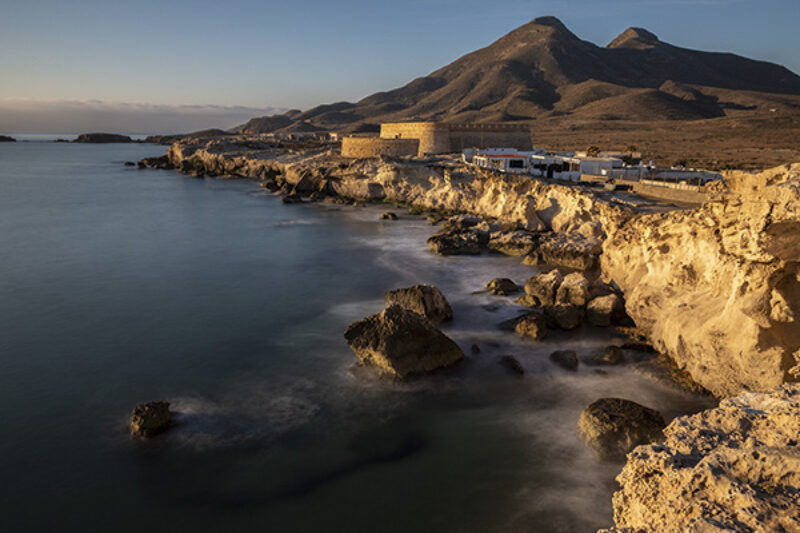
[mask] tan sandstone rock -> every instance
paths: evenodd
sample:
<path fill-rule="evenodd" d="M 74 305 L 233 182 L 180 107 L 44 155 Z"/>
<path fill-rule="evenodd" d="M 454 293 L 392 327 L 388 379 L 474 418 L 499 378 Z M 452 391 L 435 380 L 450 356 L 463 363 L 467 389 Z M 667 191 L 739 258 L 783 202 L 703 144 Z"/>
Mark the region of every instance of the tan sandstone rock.
<path fill-rule="evenodd" d="M 628 460 L 617 480 L 622 488 L 613 497 L 615 523 L 621 532 L 627 528 L 645 533 L 724 532 L 800 532 L 800 385 L 785 385 L 767 393 L 748 393 L 722 401 L 718 407 L 695 415 L 676 418 L 664 431 L 666 439 L 663 443 L 640 446 L 628 455 Z"/>
<path fill-rule="evenodd" d="M 727 176 L 728 186 L 719 196 L 698 209 L 641 216 L 632 220 L 606 240 L 602 257 L 603 278 L 612 280 L 624 291 L 627 312 L 656 349 L 667 354 L 697 382 L 718 396 L 730 396 L 745 390 L 765 390 L 800 377 L 800 211 L 800 164 L 775 168 L 760 174 L 734 173 Z"/>

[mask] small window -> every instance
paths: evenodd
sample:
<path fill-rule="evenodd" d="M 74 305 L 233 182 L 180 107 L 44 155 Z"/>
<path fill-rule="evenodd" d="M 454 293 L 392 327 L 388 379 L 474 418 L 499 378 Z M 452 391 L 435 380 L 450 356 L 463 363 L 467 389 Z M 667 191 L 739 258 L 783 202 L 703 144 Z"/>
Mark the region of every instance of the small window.
<path fill-rule="evenodd" d="M 523 160 L 513 159 L 509 161 L 509 168 L 515 168 L 519 169 L 524 168 L 524 164 Z"/>

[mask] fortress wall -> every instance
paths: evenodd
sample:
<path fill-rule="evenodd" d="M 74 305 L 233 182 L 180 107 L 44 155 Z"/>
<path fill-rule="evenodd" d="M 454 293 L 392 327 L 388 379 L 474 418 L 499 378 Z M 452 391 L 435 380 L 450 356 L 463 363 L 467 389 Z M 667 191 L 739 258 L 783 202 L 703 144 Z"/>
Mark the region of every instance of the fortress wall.
<path fill-rule="evenodd" d="M 450 141 L 450 131 L 448 125 L 442 123 L 430 122 L 408 122 L 404 123 L 387 123 L 381 125 L 381 132 L 380 137 L 388 139 L 398 138 L 407 139 L 419 139 L 419 155 L 447 153 L 452 151 Z"/>
<path fill-rule="evenodd" d="M 521 150 L 528 150 L 532 149 L 531 131 L 528 126 L 516 124 L 453 124 L 437 122 L 406 122 L 402 123 L 386 123 L 381 125 L 381 137 L 387 139 L 419 139 L 419 155 L 459 152 L 469 147 L 486 148 L 509 147 Z"/>
<path fill-rule="evenodd" d="M 343 137 L 342 142 L 341 153 L 343 157 L 363 158 L 380 156 L 399 157 L 416 156 L 419 150 L 420 140 L 411 138 L 400 138 L 360 137 L 357 136 L 353 137 Z"/>

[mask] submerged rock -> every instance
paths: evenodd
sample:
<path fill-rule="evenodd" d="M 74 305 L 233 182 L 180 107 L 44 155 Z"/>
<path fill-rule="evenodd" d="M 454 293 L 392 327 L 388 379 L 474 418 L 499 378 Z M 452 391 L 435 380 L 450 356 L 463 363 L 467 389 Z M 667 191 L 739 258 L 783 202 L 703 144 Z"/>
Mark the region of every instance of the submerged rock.
<path fill-rule="evenodd" d="M 163 401 L 155 401 L 137 405 L 133 410 L 130 417 L 130 427 L 132 434 L 141 437 L 151 437 L 167 429 L 171 421 L 171 414 L 169 409 L 170 403 Z"/>
<path fill-rule="evenodd" d="M 350 325 L 344 335 L 350 347 L 364 364 L 372 365 L 387 375 L 402 378 L 411 374 L 428 372 L 454 364 L 463 357 L 463 353 L 456 343 L 435 327 L 423 315 L 403 308 L 397 305 L 391 305 L 380 313 L 361 320 Z"/>
<path fill-rule="evenodd" d="M 579 364 L 577 353 L 572 350 L 559 350 L 550 354 L 550 359 L 559 366 L 567 370 L 573 371 L 577 371 Z"/>
<path fill-rule="evenodd" d="M 520 291 L 519 290 L 519 286 L 511 280 L 507 278 L 495 278 L 486 284 L 486 289 L 493 294 L 498 295 L 506 295 Z"/>
<path fill-rule="evenodd" d="M 616 398 L 604 398 L 594 402 L 584 409 L 578 422 L 578 433 L 586 445 L 592 449 L 604 460 L 620 460 L 629 452 L 639 445 L 661 440 L 663 436 L 662 430 L 666 425 L 664 419 L 657 411 L 628 400 Z"/>
<path fill-rule="evenodd" d="M 505 355 L 501 357 L 500 362 L 508 369 L 515 374 L 520 376 L 525 374 L 524 368 L 517 358 L 511 355 Z"/>
<path fill-rule="evenodd" d="M 769 392 L 750 392 L 721 402 L 718 407 L 690 416 L 675 418 L 664 431 L 666 438 L 663 443 L 639 446 L 629 454 L 627 462 L 617 480 L 622 488 L 613 496 L 614 516 L 617 527 L 645 533 L 692 531 L 734 532 L 745 531 L 800 531 L 800 448 L 798 442 L 800 431 L 800 384 L 790 384 Z"/>
<path fill-rule="evenodd" d="M 430 285 L 418 284 L 411 287 L 390 291 L 385 294 L 385 300 L 388 305 L 397 305 L 411 311 L 416 312 L 424 316 L 436 325 L 453 318 L 453 312 L 449 303 L 441 291 L 437 287 Z"/>
<path fill-rule="evenodd" d="M 584 359 L 584 363 L 592 366 L 607 366 L 619 364 L 623 362 L 624 356 L 621 348 L 617 346 L 608 346 L 585 358 Z"/>
<path fill-rule="evenodd" d="M 288 194 L 281 197 L 283 204 L 291 204 L 302 203 L 302 200 L 303 201 L 301 196 L 297 194 Z"/>

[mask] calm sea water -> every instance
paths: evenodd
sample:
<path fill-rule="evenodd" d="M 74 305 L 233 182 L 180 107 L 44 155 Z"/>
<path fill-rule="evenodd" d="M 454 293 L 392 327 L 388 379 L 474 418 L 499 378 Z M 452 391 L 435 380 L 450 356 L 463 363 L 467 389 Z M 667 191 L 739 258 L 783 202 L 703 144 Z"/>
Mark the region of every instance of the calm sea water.
<path fill-rule="evenodd" d="M 590 531 L 611 524 L 611 497 L 620 465 L 599 463 L 579 442 L 573 430 L 582 407 L 602 396 L 622 396 L 659 409 L 668 417 L 701 407 L 704 402 L 654 384 L 622 367 L 601 376 L 586 368 L 572 375 L 553 367 L 547 357 L 553 349 L 573 348 L 584 352 L 619 340 L 600 330 L 555 334 L 545 343 L 524 343 L 494 326 L 517 311 L 511 299 L 475 294 L 491 277 L 508 276 L 522 282 L 537 271 L 510 257 L 434 257 L 424 242 L 433 230 L 423 219 L 406 216 L 396 223 L 376 220 L 382 209 L 283 204 L 248 181 L 198 180 L 169 171 L 141 171 L 121 166 L 123 161 L 164 153 L 163 147 L 148 145 L 81 145 L 20 143 L 0 145 L 0 509 L 5 531 Z M 389 383 L 352 370 L 355 358 L 341 336 L 348 323 L 381 309 L 384 291 L 418 282 L 436 283 L 451 300 L 457 319 L 445 328 L 469 356 L 458 368 L 404 384 Z M 137 402 L 168 399 L 178 413 L 173 430 L 145 443 L 130 439 L 126 426 L 129 411 Z M 523 379 L 507 373 L 498 361 L 504 354 L 514 354 L 528 370 Z M 480 354 L 469 354 L 472 343 L 480 344 Z"/>

